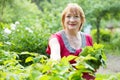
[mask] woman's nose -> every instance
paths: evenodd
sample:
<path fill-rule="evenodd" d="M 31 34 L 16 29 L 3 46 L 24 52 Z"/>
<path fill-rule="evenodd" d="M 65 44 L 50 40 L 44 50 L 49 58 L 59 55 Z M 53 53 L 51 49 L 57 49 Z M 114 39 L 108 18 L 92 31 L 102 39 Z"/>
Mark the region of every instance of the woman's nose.
<path fill-rule="evenodd" d="M 70 21 L 75 21 L 75 18 L 74 17 L 70 17 Z"/>

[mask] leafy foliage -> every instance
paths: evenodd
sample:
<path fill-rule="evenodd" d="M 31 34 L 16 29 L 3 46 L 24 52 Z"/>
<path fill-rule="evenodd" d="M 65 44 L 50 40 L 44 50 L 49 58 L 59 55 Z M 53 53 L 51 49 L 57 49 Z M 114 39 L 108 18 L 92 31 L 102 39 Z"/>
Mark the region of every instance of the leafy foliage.
<path fill-rule="evenodd" d="M 120 73 L 115 73 L 117 74 L 107 74 L 101 75 L 103 74 L 98 74 L 95 76 L 97 76 L 96 80 L 119 80 L 120 77 Z"/>
<path fill-rule="evenodd" d="M 40 14 L 40 11 L 38 10 L 36 5 L 27 0 L 1 0 L 0 7 L 0 9 L 1 13 L 0 11 L 1 17 L 0 22 L 12 23 L 10 22 L 14 23 L 15 21 L 19 21 L 23 23 L 24 25 L 29 26 L 30 26 L 32 23 L 33 25 L 38 17 L 36 16 Z"/>
<path fill-rule="evenodd" d="M 120 45 L 118 44 L 120 41 L 120 36 L 119 32 L 114 32 L 114 34 L 112 34 L 112 36 L 110 44 L 111 45 L 110 48 L 111 50 L 109 51 L 114 50 L 114 53 L 116 53 L 120 54 L 120 50 L 119 52 L 120 48 Z"/>
<path fill-rule="evenodd" d="M 44 29 L 46 28 L 39 27 L 35 26 L 37 27 L 25 27 L 25 28 L 20 24 L 22 23 L 16 24 L 17 22 L 13 24 L 13 22 L 11 25 L 7 24 L 8 25 L 4 24 L 3 23 L 4 28 L 1 29 L 1 40 L 0 38 L 1 42 L 5 43 L 3 44 L 5 45 L 1 47 L 5 50 L 8 50 L 18 52 L 25 52 L 23 51 L 35 52 L 39 53 L 46 54 L 45 52 L 46 48 L 49 35 L 50 35 L 49 30 Z"/>
<path fill-rule="evenodd" d="M 88 72 L 92 74 L 93 75 L 96 68 L 90 65 L 92 65 L 92 64 L 97 66 L 101 66 L 101 64 L 99 65 L 94 64 L 96 63 L 92 63 L 90 64 L 86 62 L 90 60 L 95 60 L 97 59 L 99 61 L 103 60 L 102 64 L 105 60 L 103 55 L 104 53 L 102 51 L 103 46 L 102 45 L 94 44 L 93 48 L 91 47 L 86 47 L 78 58 L 78 56 L 72 56 L 72 55 L 67 57 L 63 57 L 60 61 L 54 61 L 49 59 L 46 56 L 35 53 L 23 52 L 21 53 L 9 52 L 1 50 L 0 51 L 0 59 L 1 57 L 0 64 L 0 79 L 6 79 L 23 80 L 44 80 L 57 80 L 55 79 L 62 80 L 66 80 L 66 79 L 70 80 L 74 80 L 79 79 L 83 80 L 82 75 L 84 72 Z M 74 67 L 68 62 L 72 60 L 74 59 L 76 60 L 76 64 Z M 25 58 L 24 58 L 24 62 L 22 64 L 20 63 L 23 59 L 22 57 L 27 57 Z M 97 53 L 98 54 L 103 57 L 99 58 L 98 55 L 96 58 Z M 33 62 L 28 65 L 29 62 Z M 91 56 L 87 56 L 90 54 L 91 54 Z M 94 50 L 96 51 L 91 51 Z M 26 66 L 24 65 L 27 64 Z M 102 53 L 100 53 L 101 51 Z M 76 66 L 76 70 L 75 68 Z M 94 53 L 91 53 L 92 52 Z"/>
<path fill-rule="evenodd" d="M 101 29 L 100 30 L 100 42 L 102 43 L 107 42 L 105 43 L 110 43 L 112 36 L 110 33 L 112 33 L 110 31 L 106 29 L 107 30 Z M 97 34 L 96 36 L 97 32 L 97 30 L 95 29 L 93 29 L 91 33 L 94 41 L 95 43 L 97 39 Z"/>
<path fill-rule="evenodd" d="M 96 43 L 92 46 L 94 47 L 89 46 L 85 48 L 84 49 L 80 55 L 81 56 L 83 56 L 83 59 L 87 61 L 85 62 L 90 65 L 94 70 L 98 69 L 101 65 L 105 67 L 106 63 L 105 65 L 106 57 L 104 51 L 104 46 L 100 44 L 98 46 Z M 85 58 L 84 59 L 84 57 L 85 57 Z"/>

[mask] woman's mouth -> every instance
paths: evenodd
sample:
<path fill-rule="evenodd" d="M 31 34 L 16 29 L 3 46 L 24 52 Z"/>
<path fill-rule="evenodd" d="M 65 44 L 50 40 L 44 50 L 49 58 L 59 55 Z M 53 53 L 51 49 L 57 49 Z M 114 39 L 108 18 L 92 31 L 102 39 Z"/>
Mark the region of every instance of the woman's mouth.
<path fill-rule="evenodd" d="M 68 24 L 71 26 L 75 26 L 77 24 Z"/>

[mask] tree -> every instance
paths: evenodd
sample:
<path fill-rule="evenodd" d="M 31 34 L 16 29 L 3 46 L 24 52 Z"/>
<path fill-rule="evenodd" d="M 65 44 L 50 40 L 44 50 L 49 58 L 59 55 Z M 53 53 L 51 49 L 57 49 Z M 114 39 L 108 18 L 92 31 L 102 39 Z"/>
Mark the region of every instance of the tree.
<path fill-rule="evenodd" d="M 95 1 L 91 1 L 89 2 L 88 0 L 89 4 L 89 9 L 90 7 L 89 11 L 87 8 L 88 11 L 86 11 L 87 15 L 86 13 L 87 19 L 88 19 L 90 23 L 95 24 L 95 25 L 97 29 L 97 43 L 99 43 L 100 33 L 100 27 L 101 21 L 102 19 L 107 20 L 112 18 L 119 19 L 120 19 L 120 15 L 119 17 L 120 13 L 120 5 L 119 7 L 120 4 L 118 0 L 112 1 L 114 0 L 109 0 L 105 1 L 101 0 L 97 0 Z"/>
<path fill-rule="evenodd" d="M 100 25 L 99 27 L 101 19 L 107 19 L 108 21 L 109 17 L 117 19 L 120 19 L 120 15 L 119 17 L 120 13 L 120 5 L 119 7 L 120 3 L 119 4 L 117 0 L 115 1 L 117 2 L 114 1 L 112 5 L 109 1 L 110 6 L 109 4 L 108 8 L 106 7 L 107 8 L 103 8 L 103 9 L 100 14 L 100 15 L 97 16 L 97 19 L 98 23 L 96 23 L 97 31 L 97 37 L 98 35 L 97 41 L 99 44 L 99 35 Z M 106 5 L 105 4 L 105 6 L 106 6 Z M 101 18 L 100 19 L 100 17 L 101 17 Z"/>
<path fill-rule="evenodd" d="M 11 6 L 13 4 L 11 3 L 15 1 L 13 0 L 0 0 L 0 22 L 4 22 L 3 21 L 4 10 L 8 4 Z"/>

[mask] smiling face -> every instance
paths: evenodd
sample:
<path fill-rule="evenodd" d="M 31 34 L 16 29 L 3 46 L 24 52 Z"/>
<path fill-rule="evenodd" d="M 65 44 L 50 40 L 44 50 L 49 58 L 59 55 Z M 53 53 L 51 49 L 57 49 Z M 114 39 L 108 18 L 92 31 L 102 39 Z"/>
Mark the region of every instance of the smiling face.
<path fill-rule="evenodd" d="M 70 29 L 79 30 L 81 23 L 80 18 L 81 20 L 80 15 L 73 11 L 68 11 L 65 16 L 64 25 L 65 25 L 65 29 L 72 30 Z"/>
<path fill-rule="evenodd" d="M 74 3 L 71 3 L 67 5 L 67 6 L 63 11 L 62 16 L 62 20 L 61 20 L 63 28 L 66 29 L 75 29 L 79 31 L 80 29 L 81 31 L 82 26 L 85 21 L 85 16 L 83 11 L 81 7 L 78 5 Z"/>

